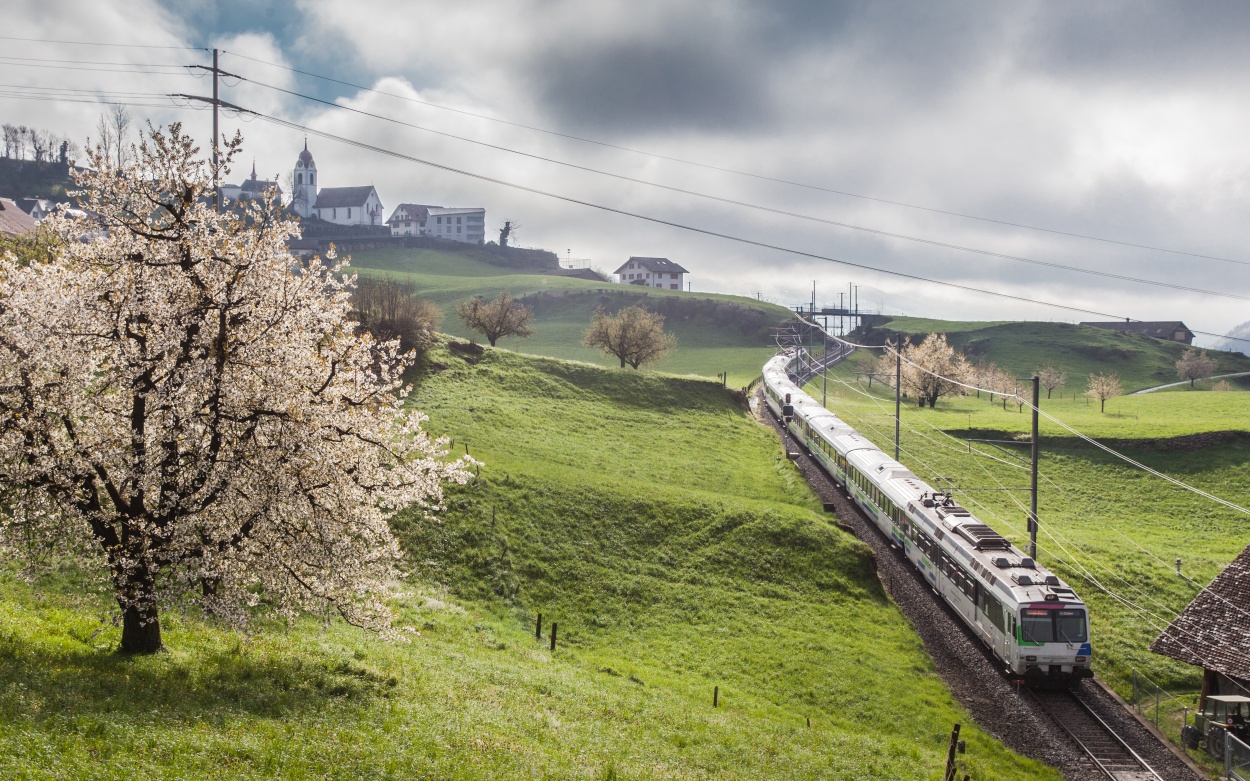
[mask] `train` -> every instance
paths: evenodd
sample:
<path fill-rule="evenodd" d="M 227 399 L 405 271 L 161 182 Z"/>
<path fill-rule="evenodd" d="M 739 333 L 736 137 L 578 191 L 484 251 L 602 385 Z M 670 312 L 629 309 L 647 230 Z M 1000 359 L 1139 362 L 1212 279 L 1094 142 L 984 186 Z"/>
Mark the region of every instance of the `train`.
<path fill-rule="evenodd" d="M 792 350 L 781 352 L 764 366 L 762 389 L 767 407 L 888 539 L 1004 667 L 1010 677 L 1036 688 L 1071 688 L 1093 675 L 1088 609 L 1073 589 L 955 501 L 951 491 L 936 490 L 802 390 L 789 373 L 800 352 Z"/>

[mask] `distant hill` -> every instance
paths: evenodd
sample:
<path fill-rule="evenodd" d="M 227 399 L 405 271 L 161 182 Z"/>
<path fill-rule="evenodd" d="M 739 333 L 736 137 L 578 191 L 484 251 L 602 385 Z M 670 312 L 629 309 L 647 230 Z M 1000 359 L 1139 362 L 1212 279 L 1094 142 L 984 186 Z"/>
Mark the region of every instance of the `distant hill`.
<path fill-rule="evenodd" d="M 362 275 L 395 277 L 416 284 L 424 297 L 442 307 L 445 317 L 440 330 L 464 338 L 473 337 L 454 316 L 455 304 L 476 295 L 493 297 L 505 289 L 535 309 L 535 335 L 526 339 L 505 338 L 499 346 L 528 354 L 576 360 L 603 365 L 616 364 L 596 350 L 581 347 L 580 340 L 596 306 L 612 311 L 636 303 L 666 316 L 666 327 L 678 336 L 678 351 L 654 368 L 664 372 L 712 377 L 727 372 L 730 386 L 742 387 L 759 374 L 763 365 L 773 353 L 772 329 L 792 316 L 784 307 L 735 296 L 640 288 L 545 274 L 538 269 L 509 269 L 492 263 L 492 244 L 454 252 L 437 249 L 366 250 L 352 253 L 352 264 Z"/>
<path fill-rule="evenodd" d="M 861 337 L 874 345 L 900 334 L 917 339 L 934 332 L 947 334 L 949 342 L 971 358 L 1000 365 L 1024 376 L 1047 364 L 1067 372 L 1071 381 L 1095 372 L 1114 372 L 1120 377 L 1126 392 L 1177 381 L 1175 364 L 1187 347 L 1181 344 L 1135 335 L 1064 323 L 1022 322 L 965 322 L 893 317 L 889 322 L 869 330 Z M 1237 353 L 1208 351 L 1219 363 L 1219 373 L 1250 371 L 1250 359 Z"/>
<path fill-rule="evenodd" d="M 49 198 L 60 201 L 67 199 L 67 192 L 75 188 L 69 173 L 70 165 L 63 162 L 42 162 L 0 157 L 0 197 L 13 198 Z"/>

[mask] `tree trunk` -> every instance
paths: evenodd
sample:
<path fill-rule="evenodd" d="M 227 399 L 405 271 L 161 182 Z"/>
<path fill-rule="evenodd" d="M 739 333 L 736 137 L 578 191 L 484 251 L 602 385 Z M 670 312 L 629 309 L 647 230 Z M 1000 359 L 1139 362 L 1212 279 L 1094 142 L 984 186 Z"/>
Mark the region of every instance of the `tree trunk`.
<path fill-rule="evenodd" d="M 626 365 L 626 361 L 624 357 L 620 357 L 620 368 L 624 369 Z"/>
<path fill-rule="evenodd" d="M 1100 410 L 1101 413 L 1105 413 L 1105 403 L 1106 399 L 1101 399 Z"/>
<path fill-rule="evenodd" d="M 124 653 L 145 654 L 155 653 L 163 648 L 157 607 L 153 606 L 145 609 L 133 607 L 123 608 L 123 627 L 121 649 Z"/>

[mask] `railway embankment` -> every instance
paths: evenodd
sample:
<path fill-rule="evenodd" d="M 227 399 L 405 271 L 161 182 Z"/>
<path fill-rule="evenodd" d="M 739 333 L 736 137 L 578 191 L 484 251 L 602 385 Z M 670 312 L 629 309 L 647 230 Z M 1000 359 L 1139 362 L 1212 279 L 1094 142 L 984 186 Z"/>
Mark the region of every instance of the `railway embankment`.
<path fill-rule="evenodd" d="M 943 682 L 979 726 L 1015 751 L 1058 768 L 1067 781 L 1104 781 L 1107 777 L 1033 698 L 1013 685 L 981 643 L 958 620 L 913 567 L 909 564 L 799 443 L 795 442 L 756 398 L 759 415 L 776 432 L 797 468 L 837 519 L 838 525 L 852 532 L 875 551 L 878 576 L 883 587 L 915 629 Z M 1079 694 L 1161 777 L 1173 781 L 1199 781 L 1202 777 L 1116 700 L 1115 696 L 1095 681 L 1084 681 Z"/>

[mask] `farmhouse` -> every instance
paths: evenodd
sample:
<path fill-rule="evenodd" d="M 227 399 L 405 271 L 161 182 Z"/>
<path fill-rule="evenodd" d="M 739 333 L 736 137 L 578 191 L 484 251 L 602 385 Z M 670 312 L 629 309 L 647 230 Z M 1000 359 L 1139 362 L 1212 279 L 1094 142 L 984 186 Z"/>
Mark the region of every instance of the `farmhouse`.
<path fill-rule="evenodd" d="M 484 242 L 485 209 L 477 207 L 446 207 L 404 203 L 397 207 L 387 222 L 391 229 L 391 236 L 431 236 L 464 243 L 480 244 Z"/>
<path fill-rule="evenodd" d="M 1204 669 L 1201 710 L 1210 696 L 1250 696 L 1250 572 L 1250 547 L 1247 547 L 1229 566 L 1206 587 L 1151 645 L 1152 651 Z"/>
<path fill-rule="evenodd" d="M 621 284 L 625 284 L 676 290 L 682 290 L 685 286 L 685 275 L 690 272 L 667 258 L 631 256 L 628 261 L 614 272 Z"/>
<path fill-rule="evenodd" d="M 1158 339 L 1177 342 L 1188 345 L 1192 343 L 1195 334 L 1187 328 L 1182 321 L 1163 321 L 1151 322 L 1115 321 L 1113 322 L 1083 322 L 1079 325 L 1102 329 L 1147 336 Z"/>

